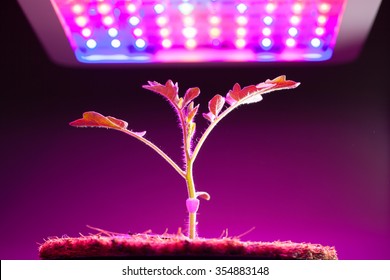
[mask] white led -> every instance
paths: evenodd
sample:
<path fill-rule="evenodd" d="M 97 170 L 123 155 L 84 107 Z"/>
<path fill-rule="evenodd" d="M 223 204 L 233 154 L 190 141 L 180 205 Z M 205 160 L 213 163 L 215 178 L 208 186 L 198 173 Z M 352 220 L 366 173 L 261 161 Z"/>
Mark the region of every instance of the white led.
<path fill-rule="evenodd" d="M 325 33 L 325 32 L 324 28 L 320 27 L 317 27 L 315 30 L 316 35 L 321 36 Z"/>
<path fill-rule="evenodd" d="M 243 14 L 247 9 L 248 8 L 247 5 L 243 4 L 245 3 L 241 3 L 237 5 L 236 8 L 239 13 Z"/>
<path fill-rule="evenodd" d="M 273 21 L 273 18 L 271 16 L 267 16 L 263 18 L 263 20 L 264 24 L 269 25 L 271 25 Z"/>
<path fill-rule="evenodd" d="M 317 48 L 321 46 L 321 40 L 317 38 L 313 38 L 311 41 L 311 45 L 315 48 Z"/>
<path fill-rule="evenodd" d="M 162 43 L 161 43 L 164 48 L 170 48 L 172 45 L 172 41 L 168 39 L 166 39 L 162 40 Z"/>
<path fill-rule="evenodd" d="M 209 18 L 209 20 L 210 24 L 214 25 L 218 25 L 221 21 L 221 18 L 217 16 L 213 16 Z"/>
<path fill-rule="evenodd" d="M 76 24 L 80 27 L 84 27 L 88 22 L 88 18 L 84 16 L 79 16 L 75 18 L 75 20 Z"/>
<path fill-rule="evenodd" d="M 295 37 L 298 33 L 298 32 L 297 28 L 293 27 L 291 27 L 290 29 L 289 27 L 288 33 L 291 37 Z"/>
<path fill-rule="evenodd" d="M 91 49 L 93 49 L 97 46 L 97 42 L 93 39 L 89 39 L 86 43 L 87 47 Z"/>
<path fill-rule="evenodd" d="M 181 4 L 178 6 L 179 11 L 184 15 L 188 15 L 191 14 L 194 8 L 194 6 L 190 3 L 186 2 Z"/>
<path fill-rule="evenodd" d="M 272 13 L 276 8 L 276 5 L 273 3 L 268 3 L 265 8 L 265 9 L 268 13 Z"/>
<path fill-rule="evenodd" d="M 142 36 L 143 32 L 142 29 L 138 28 L 137 28 L 133 30 L 133 34 L 137 37 L 138 37 Z"/>
<path fill-rule="evenodd" d="M 262 39 L 261 44 L 263 47 L 268 48 L 272 45 L 272 43 L 271 39 L 267 38 L 263 38 L 265 39 Z"/>
<path fill-rule="evenodd" d="M 216 38 L 220 36 L 221 34 L 221 29 L 217 27 L 214 27 L 210 29 L 209 34 L 211 38 Z"/>
<path fill-rule="evenodd" d="M 130 25 L 135 26 L 139 24 L 140 23 L 140 19 L 136 16 L 133 16 L 129 18 L 129 21 Z"/>
<path fill-rule="evenodd" d="M 121 44 L 121 42 L 117 39 L 115 39 L 111 41 L 111 46 L 115 48 L 119 48 Z"/>
<path fill-rule="evenodd" d="M 91 29 L 87 28 L 84 28 L 81 32 L 84 37 L 90 37 L 92 33 Z"/>
<path fill-rule="evenodd" d="M 132 3 L 131 3 L 127 5 L 127 9 L 129 13 L 134 13 L 137 9 L 136 5 Z"/>
<path fill-rule="evenodd" d="M 326 3 L 321 3 L 319 6 L 319 11 L 323 13 L 327 13 L 329 12 L 331 7 L 330 4 Z"/>
<path fill-rule="evenodd" d="M 290 18 L 290 23 L 293 25 L 298 25 L 300 22 L 301 18 L 298 16 L 295 15 Z"/>
<path fill-rule="evenodd" d="M 323 15 L 320 15 L 317 20 L 318 24 L 323 25 L 327 22 L 327 17 Z"/>
<path fill-rule="evenodd" d="M 72 10 L 75 14 L 79 14 L 83 12 L 84 10 L 83 6 L 79 5 L 81 4 L 76 4 L 72 7 Z"/>
<path fill-rule="evenodd" d="M 239 27 L 238 29 L 237 27 L 236 34 L 238 37 L 245 37 L 247 33 L 247 29 L 243 27 Z"/>
<path fill-rule="evenodd" d="M 154 12 L 155 10 L 156 14 L 160 14 L 164 12 L 165 8 L 162 4 L 156 4 L 154 7 Z"/>
<path fill-rule="evenodd" d="M 160 35 L 163 37 L 165 37 L 169 36 L 170 32 L 168 28 L 162 28 L 160 31 Z"/>
<path fill-rule="evenodd" d="M 296 41 L 292 38 L 288 38 L 286 41 L 286 45 L 289 47 L 294 47 L 296 43 Z"/>
<path fill-rule="evenodd" d="M 145 40 L 141 39 L 137 39 L 135 42 L 136 47 L 141 49 L 145 47 L 146 45 L 146 44 Z"/>
<path fill-rule="evenodd" d="M 295 3 L 292 8 L 293 12 L 297 14 L 301 13 L 303 9 L 303 5 L 300 3 Z"/>
<path fill-rule="evenodd" d="M 197 33 L 197 29 L 193 27 L 185 27 L 187 28 L 183 28 L 182 33 L 184 37 L 189 38 L 193 38 L 195 37 Z"/>
<path fill-rule="evenodd" d="M 113 24 L 114 22 L 114 21 L 113 17 L 109 16 L 105 16 L 103 19 L 103 23 L 108 26 Z"/>
<path fill-rule="evenodd" d="M 246 25 L 248 22 L 248 18 L 244 16 L 241 16 L 237 17 L 236 21 L 238 25 Z"/>
<path fill-rule="evenodd" d="M 195 39 L 188 39 L 185 43 L 185 47 L 188 49 L 194 49 L 197 45 L 197 43 Z"/>
<path fill-rule="evenodd" d="M 111 6 L 105 3 L 101 3 L 103 4 L 99 4 L 97 8 L 98 12 L 103 15 L 104 15 L 108 14 L 111 10 Z"/>
<path fill-rule="evenodd" d="M 115 28 L 110 28 L 108 31 L 108 35 L 111 37 L 116 37 L 118 34 L 118 30 Z"/>
<path fill-rule="evenodd" d="M 239 38 L 241 39 L 237 39 L 235 42 L 235 46 L 240 49 L 245 47 L 246 46 L 246 42 L 245 39 Z"/>
<path fill-rule="evenodd" d="M 156 20 L 157 25 L 161 26 L 159 27 L 166 25 L 168 22 L 168 18 L 164 16 L 159 16 Z"/>
<path fill-rule="evenodd" d="M 263 27 L 262 34 L 265 36 L 270 36 L 271 34 L 272 33 L 270 28 L 266 27 L 264 29 Z"/>

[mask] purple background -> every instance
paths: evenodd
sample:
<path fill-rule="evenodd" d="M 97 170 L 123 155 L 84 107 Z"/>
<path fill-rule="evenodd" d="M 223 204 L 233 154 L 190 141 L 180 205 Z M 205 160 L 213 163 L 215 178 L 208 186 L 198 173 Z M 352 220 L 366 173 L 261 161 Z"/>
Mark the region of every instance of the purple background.
<path fill-rule="evenodd" d="M 142 67 L 130 69 L 97 69 L 93 70 L 65 68 L 51 64 L 17 4 L 7 2 L 1 10 L 2 44 L 2 85 L 0 105 L 0 210 L 1 220 L 0 243 L 0 259 L 38 259 L 38 244 L 48 237 L 94 233 L 86 224 L 116 232 L 142 232 L 151 228 L 155 233 L 173 232 L 186 224 L 185 183 L 172 168 L 150 149 L 134 139 L 120 133 L 103 129 L 78 129 L 68 126 L 69 122 L 81 116 L 84 111 L 93 110 L 127 120 L 134 131 L 148 130 L 146 137 L 154 142 L 177 161 L 181 161 L 180 134 L 174 113 L 160 97 L 141 88 L 149 79 L 164 82 L 168 79 L 178 81 L 182 94 L 188 87 L 199 86 L 203 93 L 197 100 L 201 105 L 201 113 L 206 110 L 208 100 L 216 93 L 225 94 L 236 81 L 243 85 L 254 84 L 282 74 L 303 84 L 298 89 L 268 94 L 261 103 L 241 108 L 230 115 L 213 131 L 199 155 L 194 171 L 197 189 L 211 193 L 212 201 L 200 203 L 199 232 L 202 237 L 217 237 L 228 227 L 229 236 L 237 236 L 252 228 L 257 228 L 241 239 L 259 241 L 289 240 L 335 246 L 340 259 L 390 259 L 389 113 L 388 48 L 384 34 L 389 34 L 388 14 L 383 3 L 376 22 L 360 58 L 353 63 L 341 65 L 302 64 L 273 66 L 262 65 L 211 67 Z M 206 122 L 198 116 L 198 132 L 204 131 Z"/>

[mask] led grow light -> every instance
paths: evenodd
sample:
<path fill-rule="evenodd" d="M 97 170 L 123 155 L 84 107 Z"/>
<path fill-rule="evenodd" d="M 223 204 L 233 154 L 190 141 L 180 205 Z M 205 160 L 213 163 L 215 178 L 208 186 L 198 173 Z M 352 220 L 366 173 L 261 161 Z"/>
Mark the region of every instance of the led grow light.
<path fill-rule="evenodd" d="M 61 33 L 64 38 L 56 42 L 51 42 L 47 36 L 54 35 L 54 30 L 50 32 L 40 30 L 41 39 L 51 48 L 49 52 L 52 56 L 55 51 L 52 47 L 62 42 L 68 45 L 66 52 L 56 54 L 56 60 L 66 64 L 135 63 L 180 62 L 251 61 L 326 61 L 334 57 L 338 36 L 345 18 L 344 12 L 347 4 L 347 0 L 133 0 L 33 0 L 35 12 L 31 12 L 27 0 L 19 0 L 32 22 L 40 21 L 31 17 L 36 11 L 41 2 L 48 4 L 55 12 L 56 24 L 51 25 L 52 29 L 59 26 L 62 31 L 55 31 Z M 374 0 L 371 4 L 376 1 L 378 8 L 380 1 Z M 69 47 L 74 59 L 69 55 Z"/>

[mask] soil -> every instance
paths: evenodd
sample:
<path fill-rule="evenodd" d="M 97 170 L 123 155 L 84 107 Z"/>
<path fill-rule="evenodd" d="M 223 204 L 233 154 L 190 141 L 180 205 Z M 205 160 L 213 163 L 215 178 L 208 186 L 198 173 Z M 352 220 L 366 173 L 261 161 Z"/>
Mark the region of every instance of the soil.
<path fill-rule="evenodd" d="M 209 239 L 199 238 L 191 240 L 181 235 L 162 235 L 140 234 L 131 234 L 127 235 L 115 235 L 109 236 L 95 235 L 75 237 L 52 238 L 44 242 L 39 248 L 39 257 L 42 259 L 179 259 L 252 259 L 275 260 L 337 260 L 337 255 L 335 248 L 318 244 L 302 243 L 296 243 L 289 241 L 261 242 L 241 241 L 237 238 L 217 238 Z"/>

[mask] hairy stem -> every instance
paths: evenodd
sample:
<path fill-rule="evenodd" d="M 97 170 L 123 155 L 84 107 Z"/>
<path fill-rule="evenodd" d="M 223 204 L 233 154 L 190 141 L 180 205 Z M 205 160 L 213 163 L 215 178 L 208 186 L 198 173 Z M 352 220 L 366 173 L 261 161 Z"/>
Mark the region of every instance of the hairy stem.
<path fill-rule="evenodd" d="M 193 168 L 192 159 L 190 154 L 191 144 L 191 139 L 188 135 L 187 127 L 183 110 L 178 110 L 178 114 L 180 119 L 183 133 L 183 145 L 185 156 L 185 161 L 186 167 L 185 171 L 186 175 L 185 177 L 187 185 L 188 198 L 192 199 L 196 199 L 196 192 L 193 177 Z M 196 238 L 197 235 L 196 230 L 196 213 L 189 213 L 189 228 L 188 230 L 189 238 L 192 239 Z"/>
<path fill-rule="evenodd" d="M 159 148 L 154 144 L 148 140 L 128 130 L 121 130 L 123 129 L 119 130 L 127 134 L 136 138 L 145 144 L 150 147 L 155 151 L 171 165 L 179 174 L 181 176 L 185 179 L 186 179 L 186 172 L 181 169 L 172 159 Z"/>

